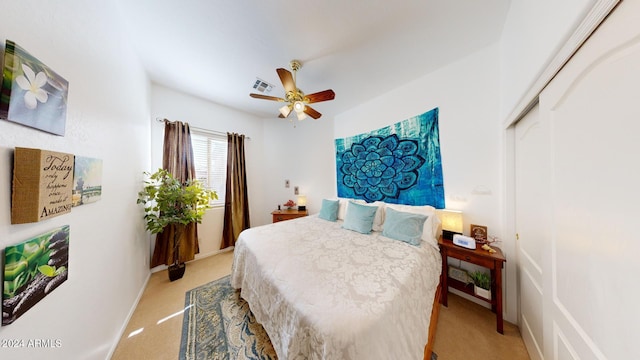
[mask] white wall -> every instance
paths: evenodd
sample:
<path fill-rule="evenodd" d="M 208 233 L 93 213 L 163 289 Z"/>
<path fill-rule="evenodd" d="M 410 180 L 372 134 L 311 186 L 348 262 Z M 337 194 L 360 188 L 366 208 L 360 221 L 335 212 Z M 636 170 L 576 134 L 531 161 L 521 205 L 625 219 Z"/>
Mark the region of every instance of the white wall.
<path fill-rule="evenodd" d="M 47 339 L 60 340 L 60 348 L 0 348 L 0 359 L 104 359 L 118 340 L 131 308 L 149 275 L 148 241 L 141 219 L 143 214 L 134 201 L 142 181 L 141 170 L 148 168 L 149 130 L 148 80 L 126 43 L 125 35 L 119 32 L 117 10 L 112 1 L 90 2 L 76 0 L 47 2 L 31 0 L 3 1 L 0 16 L 0 41 L 11 39 L 45 63 L 69 81 L 68 108 L 65 137 L 56 136 L 0 119 L 0 248 L 15 244 L 63 225 L 70 225 L 69 279 L 11 325 L 0 327 L 0 339 Z M 13 150 L 15 146 L 40 148 L 103 159 L 102 200 L 76 208 L 70 213 L 37 223 L 10 225 L 12 162 Z"/>
<path fill-rule="evenodd" d="M 567 0 L 563 1 L 549 0 L 512 0 L 502 34 L 500 46 L 501 52 L 501 70 L 500 74 L 501 96 L 500 116 L 502 120 L 510 114 L 543 70 L 570 36 L 583 19 L 588 11 L 598 0 Z"/>
<path fill-rule="evenodd" d="M 390 92 L 337 116 L 335 123 L 335 138 L 354 135 L 383 127 L 439 107 L 439 127 L 446 208 L 462 210 L 466 226 L 471 223 L 487 225 L 491 234 L 501 235 L 497 213 L 499 204 L 499 158 L 498 83 L 498 45 L 494 44 Z M 490 195 L 478 195 L 478 190 L 490 191 Z"/>
<path fill-rule="evenodd" d="M 263 153 L 263 120 L 251 115 L 155 84 L 151 85 L 151 116 L 148 120 L 151 125 L 151 168 L 146 170 L 155 170 L 162 167 L 162 148 L 164 133 L 164 124 L 155 120 L 157 118 L 188 122 L 192 127 L 225 133 L 230 132 L 236 132 L 252 138 L 245 142 L 245 153 L 247 164 L 247 176 L 251 227 L 266 223 L 264 204 L 263 183 L 264 164 Z M 209 209 L 198 229 L 200 252 L 195 258 L 202 257 L 218 253 L 220 248 L 224 213 L 224 206 Z M 155 245 L 155 234 L 151 242 L 151 254 Z"/>
<path fill-rule="evenodd" d="M 268 167 L 265 171 L 262 181 L 265 189 L 265 210 L 263 214 L 268 217 L 267 222 L 271 222 L 270 212 L 290 199 L 297 203 L 294 187 L 298 185 L 300 194 L 307 196 L 307 208 L 310 214 L 318 213 L 321 207 L 322 199 L 335 197 L 335 151 L 333 133 L 333 119 L 323 116 L 317 120 L 309 118 L 299 122 L 292 114 L 290 118 L 282 119 L 276 117 L 265 119 L 265 137 L 264 160 Z M 290 188 L 285 188 L 286 179 L 290 180 Z"/>

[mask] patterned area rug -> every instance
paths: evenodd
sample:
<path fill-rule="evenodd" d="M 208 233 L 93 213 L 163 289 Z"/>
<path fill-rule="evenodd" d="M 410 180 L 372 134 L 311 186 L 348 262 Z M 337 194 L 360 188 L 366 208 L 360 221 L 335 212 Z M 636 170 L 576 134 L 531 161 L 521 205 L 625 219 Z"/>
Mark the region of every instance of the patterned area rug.
<path fill-rule="evenodd" d="M 184 318 L 179 360 L 203 360 L 207 359 L 224 360 L 228 359 L 265 360 L 277 359 L 276 355 L 268 336 L 262 326 L 256 321 L 247 304 L 240 296 L 240 292 L 230 286 L 229 275 L 220 279 L 193 289 L 186 293 Z"/>
<path fill-rule="evenodd" d="M 240 296 L 240 292 L 232 288 L 229 281 L 230 277 L 226 276 L 220 279 L 193 289 L 186 293 L 184 318 L 179 360 L 270 360 L 278 359 L 267 334 L 261 325 L 257 323 L 247 304 Z M 437 360 L 437 356 L 434 352 L 430 360 Z"/>

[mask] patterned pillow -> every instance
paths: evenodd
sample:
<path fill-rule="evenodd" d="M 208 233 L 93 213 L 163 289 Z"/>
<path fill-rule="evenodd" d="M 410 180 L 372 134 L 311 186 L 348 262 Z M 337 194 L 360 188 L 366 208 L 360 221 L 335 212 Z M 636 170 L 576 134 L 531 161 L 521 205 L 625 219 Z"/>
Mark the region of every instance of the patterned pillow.
<path fill-rule="evenodd" d="M 382 235 L 393 239 L 402 241 L 417 246 L 420 244 L 423 233 L 423 228 L 428 216 L 421 214 L 397 211 L 391 208 L 387 208 L 386 211 L 384 227 Z"/>
<path fill-rule="evenodd" d="M 348 206 L 344 222 L 342 227 L 346 229 L 356 231 L 365 234 L 369 234 L 372 230 L 373 223 L 378 207 L 359 204 L 355 202 L 351 201 Z"/>
<path fill-rule="evenodd" d="M 335 222 L 338 217 L 339 201 L 335 200 L 323 199 L 322 203 L 322 207 L 320 212 L 319 217 L 326 220 Z"/>

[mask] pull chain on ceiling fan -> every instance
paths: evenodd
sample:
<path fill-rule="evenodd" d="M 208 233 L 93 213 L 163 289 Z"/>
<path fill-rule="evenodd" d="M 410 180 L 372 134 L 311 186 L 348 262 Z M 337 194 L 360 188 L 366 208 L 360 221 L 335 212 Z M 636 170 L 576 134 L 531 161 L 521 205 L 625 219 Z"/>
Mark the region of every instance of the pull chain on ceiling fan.
<path fill-rule="evenodd" d="M 276 69 L 276 70 L 286 92 L 284 98 L 251 93 L 250 96 L 255 98 L 288 103 L 279 109 L 280 113 L 279 118 L 287 118 L 294 111 L 299 121 L 302 120 L 308 115 L 314 119 L 321 118 L 321 113 L 310 107 L 308 104 L 331 100 L 335 99 L 335 93 L 330 89 L 306 95 L 296 86 L 296 73 L 301 67 L 301 63 L 297 60 L 292 60 L 290 64 L 292 69 L 293 73 L 283 68 Z"/>

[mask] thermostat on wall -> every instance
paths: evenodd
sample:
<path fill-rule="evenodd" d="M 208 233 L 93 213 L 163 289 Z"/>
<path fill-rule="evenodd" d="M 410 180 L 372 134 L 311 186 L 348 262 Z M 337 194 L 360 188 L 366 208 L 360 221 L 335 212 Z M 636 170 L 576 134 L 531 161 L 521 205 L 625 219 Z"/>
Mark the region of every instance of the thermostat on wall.
<path fill-rule="evenodd" d="M 476 249 L 476 243 L 474 238 L 458 234 L 454 234 L 453 239 L 453 243 L 456 245 L 464 247 L 470 249 Z"/>

